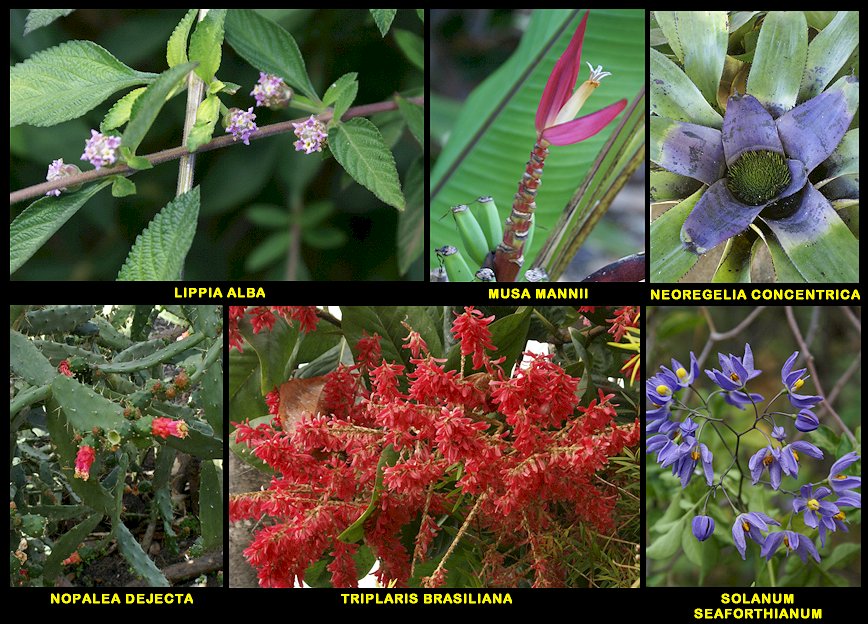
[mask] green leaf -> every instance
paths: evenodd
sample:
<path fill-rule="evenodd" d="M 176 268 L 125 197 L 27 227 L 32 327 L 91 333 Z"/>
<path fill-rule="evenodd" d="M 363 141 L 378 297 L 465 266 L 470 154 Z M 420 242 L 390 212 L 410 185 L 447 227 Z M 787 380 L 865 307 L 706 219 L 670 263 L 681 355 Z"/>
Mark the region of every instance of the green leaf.
<path fill-rule="evenodd" d="M 264 396 L 275 388 L 283 384 L 288 378 L 284 375 L 286 364 L 292 356 L 299 334 L 297 329 L 278 316 L 270 332 L 254 333 L 253 328 L 248 319 L 244 319 L 239 326 L 241 334 L 256 353 L 259 359 L 260 385 L 260 396 Z"/>
<path fill-rule="evenodd" d="M 751 254 L 753 243 L 746 234 L 740 234 L 728 240 L 722 257 L 712 279 L 713 283 L 751 283 Z"/>
<path fill-rule="evenodd" d="M 316 249 L 335 249 L 344 245 L 347 240 L 347 234 L 342 230 L 328 226 L 303 230 L 302 236 L 304 243 L 309 246 Z"/>
<path fill-rule="evenodd" d="M 172 342 L 159 350 L 143 355 L 139 352 L 137 359 L 130 359 L 122 356 L 129 351 L 121 352 L 112 362 L 101 367 L 102 371 L 106 373 L 120 373 L 125 374 L 148 369 L 158 364 L 165 363 L 182 354 L 196 346 L 208 337 L 203 333 L 197 331 L 180 340 Z"/>
<path fill-rule="evenodd" d="M 275 233 L 265 239 L 260 243 L 256 247 L 247 257 L 244 264 L 245 270 L 249 273 L 253 273 L 262 270 L 278 261 L 286 258 L 287 252 L 291 243 L 291 236 L 289 232 L 285 231 Z"/>
<path fill-rule="evenodd" d="M 398 267 L 400 275 L 406 275 L 412 265 L 423 254 L 424 240 L 424 209 L 423 186 L 424 182 L 421 155 L 410 165 L 404 180 L 404 188 L 407 193 L 406 209 L 399 214 L 396 241 Z"/>
<path fill-rule="evenodd" d="M 400 455 L 391 444 L 382 450 L 377 466 L 375 480 L 370 501 L 367 507 L 360 517 L 344 530 L 336 539 L 346 543 L 354 543 L 360 541 L 364 535 L 364 522 L 375 512 L 383 487 L 382 485 L 384 469 L 395 465 Z"/>
<path fill-rule="evenodd" d="M 188 11 L 172 32 L 167 44 L 166 58 L 169 68 L 188 62 L 187 49 L 187 40 L 194 20 L 199 9 L 189 9 Z"/>
<path fill-rule="evenodd" d="M 664 170 L 652 170 L 650 173 L 650 192 L 651 200 L 655 202 L 659 201 L 680 200 L 694 193 L 702 184 L 702 182 Z M 651 122 L 652 142 L 653 146 L 653 140 L 655 124 Z"/>
<path fill-rule="evenodd" d="M 199 514 L 204 546 L 206 550 L 216 549 L 222 547 L 223 541 L 223 472 L 222 467 L 217 467 L 215 460 L 206 460 L 201 463 L 202 470 L 199 506 Z"/>
<path fill-rule="evenodd" d="M 140 576 L 149 587 L 169 587 L 170 583 L 154 563 L 143 550 L 138 542 L 123 523 L 120 523 L 113 528 L 120 552 L 131 566 L 136 575 Z"/>
<path fill-rule="evenodd" d="M 10 369 L 32 386 L 42 386 L 50 383 L 59 374 L 56 370 L 29 338 L 14 330 L 10 329 Z"/>
<path fill-rule="evenodd" d="M 747 83 L 747 91 L 756 97 L 774 117 L 778 117 L 795 106 L 800 83 L 806 66 L 808 39 L 807 25 L 804 14 L 799 11 L 770 11 L 763 22 Z"/>
<path fill-rule="evenodd" d="M 110 180 L 103 180 L 74 193 L 64 194 L 58 197 L 47 197 L 37 200 L 16 217 L 10 226 L 10 276 L 29 259 L 96 193 L 110 184 Z"/>
<path fill-rule="evenodd" d="M 117 91 L 137 85 L 150 83 L 156 78 L 156 74 L 135 71 L 119 61 L 106 50 L 94 43 L 87 41 L 70 41 L 41 52 L 10 68 L 10 127 L 25 123 L 37 126 L 51 126 L 84 115 Z"/>
<path fill-rule="evenodd" d="M 261 227 L 284 229 L 290 224 L 290 214 L 287 209 L 279 206 L 266 204 L 254 204 L 249 206 L 245 214 L 248 220 Z"/>
<path fill-rule="evenodd" d="M 132 107 L 136 100 L 146 91 L 146 87 L 140 87 L 130 92 L 117 101 L 108 112 L 100 125 L 100 132 L 105 133 L 111 130 L 118 128 L 129 121 Z"/>
<path fill-rule="evenodd" d="M 691 196 L 674 206 L 658 217 L 651 224 L 650 232 L 651 248 L 651 282 L 677 282 L 698 262 L 698 256 L 685 250 L 680 237 L 680 233 L 684 222 L 702 195 L 704 189 L 700 189 Z"/>
<path fill-rule="evenodd" d="M 203 19 L 199 22 L 190 38 L 189 53 L 190 60 L 199 63 L 195 70 L 197 75 L 207 84 L 211 82 L 220 66 L 224 31 L 224 21 L 227 9 L 210 9 Z"/>
<path fill-rule="evenodd" d="M 760 224 L 760 228 L 762 233 L 761 238 L 755 242 L 755 249 L 758 245 L 765 244 L 771 257 L 776 281 L 783 283 L 804 283 L 805 279 L 799 272 L 787 256 L 777 239 L 764 224 Z"/>
<path fill-rule="evenodd" d="M 380 32 L 382 37 L 385 37 L 389 30 L 397 11 L 396 9 L 369 9 L 370 12 Z"/>
<path fill-rule="evenodd" d="M 671 527 L 662 535 L 651 540 L 651 544 L 646 549 L 645 553 L 648 558 L 659 560 L 669 559 L 677 553 L 682 541 L 682 536 L 684 532 L 688 530 L 688 516 L 684 515 Z"/>
<path fill-rule="evenodd" d="M 502 221 L 507 218 L 517 184 L 537 135 L 534 125 L 534 113 L 554 64 L 566 48 L 583 14 L 578 10 L 559 10 L 534 11 L 519 47 L 507 61 L 474 90 L 466 100 L 451 128 L 448 141 L 430 172 L 430 264 L 438 266 L 433 248 L 454 243 L 456 232 L 452 221 L 438 218 L 453 206 L 483 195 L 492 195 L 500 208 Z M 624 98 L 633 99 L 645 81 L 645 20 L 642 11 L 596 10 L 591 13 L 583 45 L 582 58 L 602 63 L 612 74 L 594 93 L 588 110 L 597 110 Z M 601 148 L 611 136 L 617 124 L 613 123 L 596 135 L 577 144 L 553 148 L 547 160 L 534 218 L 539 232 L 550 232 L 591 167 Z M 535 236 L 531 249 L 525 251 L 526 258 L 534 258 L 545 240 L 545 236 Z M 443 111 L 429 110 L 433 122 Z"/>
<path fill-rule="evenodd" d="M 212 94 L 205 98 L 200 104 L 197 110 L 196 121 L 191 131 L 186 144 L 189 151 L 194 152 L 202 145 L 210 141 L 213 135 L 214 129 L 219 118 L 219 114 L 221 103 L 218 97 Z"/>
<path fill-rule="evenodd" d="M 424 40 L 417 34 L 401 29 L 395 29 L 393 33 L 397 44 L 407 59 L 414 65 L 421 70 L 425 71 L 425 49 Z"/>
<path fill-rule="evenodd" d="M 358 89 L 357 72 L 352 72 L 343 75 L 328 88 L 323 98 L 323 102 L 328 105 L 334 104 L 334 109 L 333 120 L 338 123 L 356 98 Z"/>
<path fill-rule="evenodd" d="M 316 101 L 319 99 L 307 73 L 304 61 L 293 37 L 282 27 L 251 10 L 241 9 L 233 9 L 227 16 L 225 24 L 227 41 L 239 55 L 256 68 L 262 71 L 279 76 L 288 84 Z"/>
<path fill-rule="evenodd" d="M 60 574 L 63 561 L 71 555 L 103 519 L 103 515 L 99 513 L 93 513 L 84 520 L 70 530 L 63 533 L 52 545 L 51 553 L 46 559 L 43 570 L 43 578 L 50 583 Z"/>
<path fill-rule="evenodd" d="M 672 61 L 654 48 L 650 48 L 650 110 L 659 116 L 720 129 L 722 125 L 722 117 L 706 100 L 698 88 L 684 72 Z"/>
<path fill-rule="evenodd" d="M 34 31 L 50 24 L 59 18 L 67 16 L 76 10 L 74 9 L 30 9 L 26 18 L 25 23 L 24 34 L 25 36 Z"/>
<path fill-rule="evenodd" d="M 425 21 L 424 16 L 425 14 L 424 9 L 416 9 L 417 14 L 420 20 L 423 22 Z"/>
<path fill-rule="evenodd" d="M 859 11 L 839 11 L 830 24 L 826 27 L 810 42 L 807 52 L 807 63 L 803 73 L 797 101 L 802 102 L 820 94 L 844 65 L 859 43 Z"/>
<path fill-rule="evenodd" d="M 372 192 L 382 201 L 400 210 L 405 209 L 405 200 L 402 194 L 394 159 L 391 152 L 384 142 L 382 136 L 376 126 L 367 119 L 359 117 L 350 120 L 332 129 L 329 138 L 329 144 L 336 160 L 357 182 Z"/>
<path fill-rule="evenodd" d="M 174 88 L 196 65 L 195 63 L 185 63 L 169 69 L 161 74 L 133 104 L 129 122 L 122 138 L 122 146 L 128 148 L 133 155 L 156 119 L 167 98 Z"/>
<path fill-rule="evenodd" d="M 112 193 L 113 197 L 118 197 L 118 198 L 136 194 L 136 184 L 124 176 L 119 175 L 117 176 L 112 176 Z"/>
<path fill-rule="evenodd" d="M 198 185 L 190 191 L 177 197 L 159 212 L 137 239 L 118 275 L 118 281 L 176 280 L 180 279 L 184 261 L 192 243 L 196 231 L 200 200 Z"/>
<path fill-rule="evenodd" d="M 728 20 L 726 11 L 654 11 L 658 24 L 665 35 L 674 53 L 683 64 L 686 74 L 698 88 L 708 102 L 715 103 L 728 46 Z"/>
<path fill-rule="evenodd" d="M 153 164 L 148 159 L 144 157 L 134 155 L 133 151 L 129 147 L 121 146 L 120 150 L 123 161 L 131 168 L 139 170 L 145 170 L 153 168 Z"/>
<path fill-rule="evenodd" d="M 201 388 L 200 395 L 205 419 L 214 431 L 216 436 L 222 438 L 224 434 L 223 429 L 223 376 L 222 353 L 222 340 L 213 343 L 203 359 L 203 365 L 207 364 L 208 357 L 216 355 L 213 362 L 208 365 L 201 379 Z M 219 322 L 222 326 L 222 315 Z"/>
<path fill-rule="evenodd" d="M 409 129 L 420 145 L 424 147 L 424 113 L 421 107 L 407 100 L 399 95 L 395 95 L 395 99 Z"/>

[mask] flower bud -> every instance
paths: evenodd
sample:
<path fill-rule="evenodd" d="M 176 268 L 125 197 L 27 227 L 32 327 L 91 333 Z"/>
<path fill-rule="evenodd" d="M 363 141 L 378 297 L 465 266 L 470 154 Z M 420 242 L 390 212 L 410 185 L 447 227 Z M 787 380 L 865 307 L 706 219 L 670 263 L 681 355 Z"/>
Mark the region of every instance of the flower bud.
<path fill-rule="evenodd" d="M 714 533 L 715 525 L 714 521 L 711 517 L 703 515 L 698 515 L 693 518 L 692 523 L 692 531 L 694 536 L 701 542 L 709 538 Z"/>
<path fill-rule="evenodd" d="M 807 433 L 816 430 L 819 426 L 819 419 L 813 412 L 807 409 L 802 409 L 796 417 L 795 426 L 797 430 Z"/>
<path fill-rule="evenodd" d="M 64 164 L 63 159 L 57 159 L 52 162 L 48 169 L 46 180 L 51 181 L 80 174 L 81 170 L 74 164 Z M 80 184 L 69 188 L 65 187 L 46 192 L 46 196 L 59 196 L 64 191 L 75 191 L 81 188 Z"/>
<path fill-rule="evenodd" d="M 292 97 L 293 93 L 292 89 L 285 84 L 282 78 L 264 72 L 260 72 L 260 78 L 250 95 L 255 98 L 257 107 L 265 106 L 273 110 L 277 110 L 285 108 L 289 103 Z"/>

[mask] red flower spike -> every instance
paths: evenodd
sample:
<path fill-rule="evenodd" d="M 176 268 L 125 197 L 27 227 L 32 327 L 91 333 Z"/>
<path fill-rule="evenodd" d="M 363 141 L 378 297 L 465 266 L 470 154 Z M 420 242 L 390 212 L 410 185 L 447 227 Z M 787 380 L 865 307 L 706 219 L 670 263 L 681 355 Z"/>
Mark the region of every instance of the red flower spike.
<path fill-rule="evenodd" d="M 159 417 L 153 419 L 151 429 L 154 436 L 160 437 L 165 439 L 171 436 L 181 438 L 186 438 L 188 434 L 188 426 L 183 420 L 173 420 L 169 418 Z"/>
<path fill-rule="evenodd" d="M 60 363 L 58 367 L 58 371 L 62 374 L 68 377 L 72 377 L 74 375 L 70 369 L 68 360 L 64 359 Z"/>
<path fill-rule="evenodd" d="M 265 400 L 268 407 L 268 413 L 272 415 L 276 415 L 279 413 L 280 401 L 280 395 L 279 390 L 276 386 L 273 390 L 266 395 Z"/>
<path fill-rule="evenodd" d="M 496 346 L 491 343 L 491 335 L 488 325 L 494 320 L 495 316 L 484 317 L 481 311 L 477 310 L 472 306 L 467 306 L 464 314 L 458 315 L 453 323 L 452 332 L 461 345 L 461 356 L 473 355 L 472 365 L 475 370 L 483 367 L 488 357 L 484 350 L 496 350 Z"/>
<path fill-rule="evenodd" d="M 86 445 L 82 445 L 79 449 L 75 461 L 75 470 L 74 477 L 87 481 L 90 475 L 90 469 L 95 459 L 95 451 L 93 447 Z"/>

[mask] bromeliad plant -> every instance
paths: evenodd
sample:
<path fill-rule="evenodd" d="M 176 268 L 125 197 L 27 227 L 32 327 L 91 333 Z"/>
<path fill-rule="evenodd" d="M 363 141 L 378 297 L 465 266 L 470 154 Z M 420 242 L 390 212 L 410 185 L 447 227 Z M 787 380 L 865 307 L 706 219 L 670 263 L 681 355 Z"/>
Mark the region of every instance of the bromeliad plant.
<path fill-rule="evenodd" d="M 247 157 L 257 162 L 256 167 L 234 166 L 219 177 L 239 176 L 235 190 L 211 193 L 194 185 L 196 154 L 239 144 L 233 151 L 252 150 L 252 141 L 290 132 L 293 140 L 284 143 L 280 166 L 290 170 L 281 186 L 290 186 L 285 207 L 263 204 L 248 209 L 244 218 L 262 227 L 279 228 L 258 245 L 247 243 L 241 248 L 249 272 L 277 269 L 271 273 L 297 280 L 305 275 L 300 248 L 334 249 L 352 241 L 347 232 L 319 223 L 334 212 L 330 192 L 320 195 L 327 209 L 304 214 L 305 194 L 317 179 L 325 189 L 331 189 L 329 156 L 380 203 L 400 211 L 398 217 L 383 211 L 393 223 L 395 250 L 391 255 L 372 254 L 368 264 L 379 267 L 386 261 L 396 278 L 421 267 L 421 149 L 423 142 L 422 78 L 402 81 L 408 91 L 390 94 L 390 100 L 352 107 L 360 88 L 358 71 L 326 78 L 331 81 L 324 93 L 315 87 L 295 39 L 286 29 L 256 11 L 244 9 L 190 9 L 168 36 L 161 74 L 134 70 L 92 41 L 70 41 L 39 51 L 10 68 L 10 129 L 24 124 L 47 128 L 84 117 L 118 91 L 129 91 L 100 113 L 101 122 L 81 137 L 75 152 L 86 171 L 55 155 L 44 161 L 48 182 L 11 193 L 10 203 L 42 196 L 13 219 L 10 230 L 10 275 L 20 269 L 100 190 L 110 185 L 115 198 L 134 196 L 138 189 L 129 176 L 162 184 L 159 177 L 138 173 L 169 161 L 179 160 L 176 196 L 139 235 L 116 274 L 119 280 L 172 280 L 182 278 L 186 258 L 203 217 L 212 216 L 260 192 L 277 160 L 278 150 L 263 147 Z M 141 147 L 160 133 L 157 117 L 164 118 L 178 95 L 187 95 L 181 146 L 142 156 Z M 424 71 L 421 39 L 411 31 L 395 28 L 396 55 L 404 54 L 409 65 Z M 354 11 L 352 18 L 366 21 L 371 37 L 387 36 L 397 10 Z M 39 30 L 71 10 L 30 10 L 25 30 L 32 40 Z M 412 148 L 401 152 L 417 160 L 405 170 L 403 189 L 392 148 L 406 127 Z M 240 62 L 226 50 L 231 49 L 247 64 L 244 84 L 233 84 L 224 78 L 239 71 Z M 398 19 L 422 27 L 422 11 Z M 364 190 L 355 212 L 368 212 Z M 233 205 L 221 207 L 225 195 L 237 198 Z M 216 264 L 210 251 L 206 265 L 211 272 Z M 27 140 L 14 134 L 13 149 Z M 26 137 L 46 136 L 29 130 Z M 250 186 L 246 196 L 236 190 Z"/>
<path fill-rule="evenodd" d="M 586 12 L 574 29 L 570 27 L 578 11 L 560 11 L 553 27 L 549 11 L 537 13 L 516 55 L 474 93 L 457 124 L 452 140 L 432 172 L 432 241 L 439 266 L 436 279 L 452 281 L 507 281 L 556 279 L 644 154 L 643 92 L 629 62 L 631 46 L 627 33 L 641 11 L 619 11 L 593 18 L 589 31 L 608 42 L 606 47 L 592 41 L 594 52 L 601 56 L 615 49 L 611 38 L 619 39 L 616 67 L 587 65 L 590 71 L 586 80 L 577 82 L 582 66 L 582 47 L 590 13 Z M 627 105 L 627 99 L 617 99 L 618 94 L 632 93 L 640 92 L 601 152 L 601 139 L 574 150 L 561 150 L 551 159 L 559 163 L 554 176 L 561 187 L 544 195 L 548 208 L 541 213 L 536 202 L 550 146 L 571 146 L 586 142 L 612 123 Z M 491 160 L 491 150 L 508 155 L 516 138 L 532 126 L 512 109 L 532 98 L 537 104 L 533 127 L 535 143 L 515 193 L 513 160 Z M 591 113 L 575 118 L 605 77 L 604 97 L 617 101 Z M 440 208 L 454 196 L 463 200 L 450 206 L 457 232 L 439 225 Z M 501 191 L 511 177 L 512 207 L 506 220 L 496 206 L 495 197 L 509 196 Z M 562 49 L 562 36 L 572 33 L 570 41 L 549 72 L 544 53 Z M 593 156 L 597 158 L 580 190 L 569 200 L 579 183 L 582 158 L 589 164 Z M 533 247 L 534 233 L 541 227 L 551 235 L 545 245 Z M 468 204 L 468 193 L 479 194 L 480 190 L 489 193 Z M 544 89 L 530 85 L 547 78 Z M 523 72 L 517 80 L 511 70 L 521 67 Z M 479 190 L 480 178 L 491 186 Z"/>
<path fill-rule="evenodd" d="M 825 17 L 794 11 L 763 14 L 752 12 L 656 12 L 651 49 L 651 161 L 659 168 L 652 172 L 652 201 L 671 200 L 678 202 L 651 225 L 653 281 L 679 281 L 702 255 L 726 243 L 713 281 L 751 281 L 751 267 L 770 258 L 777 280 L 799 282 L 858 282 L 858 127 L 851 128 L 858 108 L 858 78 L 854 73 L 858 45 L 858 13 L 844 11 Z"/>
<path fill-rule="evenodd" d="M 263 587 L 353 586 L 377 564 L 375 574 L 383 586 L 471 587 L 630 586 L 639 581 L 633 541 L 639 526 L 635 445 L 639 437 L 635 391 L 621 384 L 620 364 L 606 341 L 620 340 L 639 314 L 636 308 L 586 310 L 581 316 L 572 308 L 508 308 L 341 307 L 339 319 L 325 308 L 290 306 L 230 308 L 230 413 L 235 425 L 232 447 L 245 461 L 273 475 L 267 490 L 234 494 L 230 499 L 230 521 L 256 520 L 260 525 L 245 552 Z M 551 354 L 524 353 L 529 337 L 552 340 Z"/>
<path fill-rule="evenodd" d="M 797 576 L 785 563 L 792 554 L 811 567 L 807 576 L 818 580 L 803 583 L 810 586 L 834 572 L 833 564 L 824 564 L 823 556 L 839 562 L 852 555 L 859 545 L 835 545 L 838 532 L 847 532 L 850 522 L 860 523 L 861 498 L 859 469 L 860 449 L 858 436 L 832 444 L 832 463 L 828 473 L 810 466 L 829 457 L 804 435 L 828 448 L 829 435 L 811 436 L 821 425 L 816 411 L 824 397 L 810 394 L 806 368 L 796 369 L 799 352 L 795 352 L 781 365 L 779 391 L 768 401 L 754 390 L 762 371 L 756 368 L 752 347 L 746 343 L 743 356 L 718 353 L 719 368 L 704 369 L 704 377 L 692 351 L 688 360 L 672 360 L 671 368 L 664 366 L 646 381 L 646 453 L 653 453 L 658 466 L 676 476 L 680 490 L 671 500 L 668 511 L 651 527 L 652 537 L 646 553 L 653 560 L 670 560 L 681 547 L 700 570 L 700 579 L 708 574 L 722 548 L 733 546 L 740 558 L 755 567 L 755 584 L 790 585 Z M 653 468 L 648 481 L 661 480 L 660 471 Z M 710 393 L 702 389 L 703 378 L 713 383 Z M 822 478 L 806 483 L 805 472 Z"/>
<path fill-rule="evenodd" d="M 168 578 L 148 553 L 162 551 L 161 563 L 178 555 L 183 540 L 187 556 L 194 559 L 201 553 L 223 549 L 222 468 L 223 447 L 222 310 L 217 306 L 91 306 L 10 306 L 11 449 L 10 466 L 11 579 L 13 585 L 49 586 L 78 563 L 104 558 L 114 543 L 131 570 L 149 586 L 168 586 L 179 577 Z M 202 568 L 197 573 L 223 568 L 219 565 Z M 165 537 L 155 545 L 155 529 Z M 85 584 L 89 581 L 81 575 L 75 582 Z"/>

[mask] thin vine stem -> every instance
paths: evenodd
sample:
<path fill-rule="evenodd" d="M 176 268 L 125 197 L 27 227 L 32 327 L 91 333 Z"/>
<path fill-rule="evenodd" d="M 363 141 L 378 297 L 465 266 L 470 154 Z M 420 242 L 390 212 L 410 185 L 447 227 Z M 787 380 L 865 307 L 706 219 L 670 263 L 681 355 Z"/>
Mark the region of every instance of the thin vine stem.
<path fill-rule="evenodd" d="M 123 164 L 85 172 L 81 174 L 31 186 L 10 193 L 10 205 L 29 199 L 44 196 L 48 191 L 92 182 L 96 180 L 116 175 L 129 176 L 139 171 Z M 385 101 L 358 106 L 349 109 L 342 120 L 365 116 L 398 109 L 397 103 L 391 99 Z M 305 121 L 307 116 L 261 127 L 250 138 L 251 142 L 257 140 L 294 131 L 292 124 Z M 189 153 L 185 145 L 142 156 L 153 165 L 157 165 L 176 160 Z M 230 135 L 218 137 L 199 147 L 196 153 L 200 153 L 242 144 L 233 140 Z M 330 110 L 315 116 L 322 122 L 330 121 L 334 112 Z M 425 96 L 407 99 L 414 104 L 425 105 Z"/>

